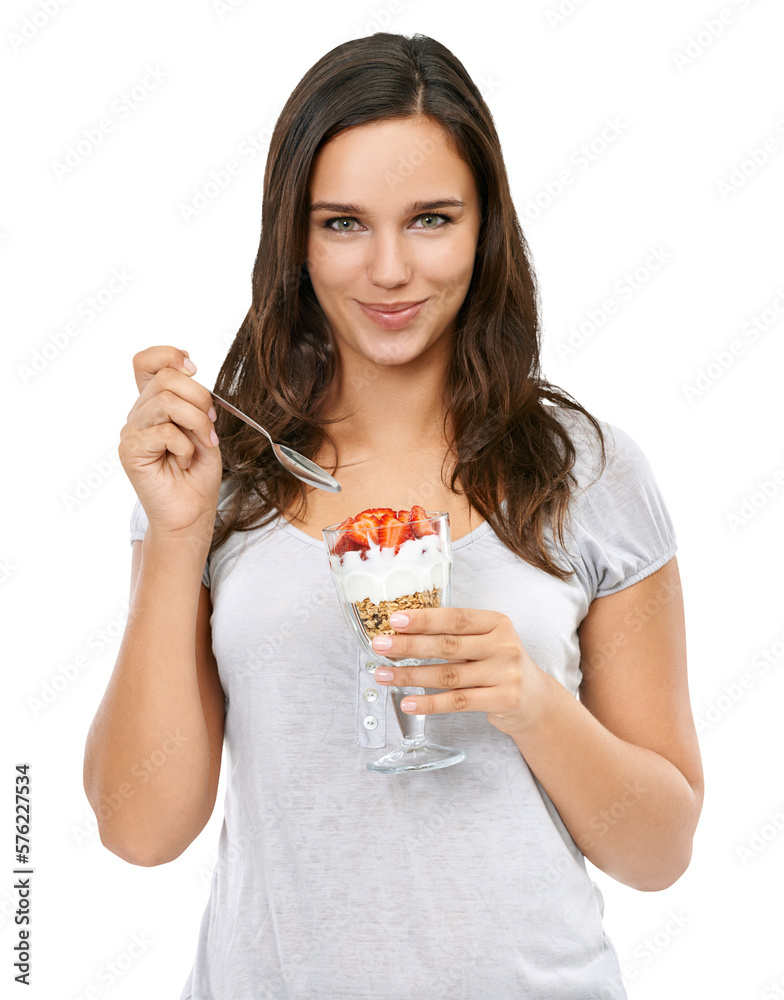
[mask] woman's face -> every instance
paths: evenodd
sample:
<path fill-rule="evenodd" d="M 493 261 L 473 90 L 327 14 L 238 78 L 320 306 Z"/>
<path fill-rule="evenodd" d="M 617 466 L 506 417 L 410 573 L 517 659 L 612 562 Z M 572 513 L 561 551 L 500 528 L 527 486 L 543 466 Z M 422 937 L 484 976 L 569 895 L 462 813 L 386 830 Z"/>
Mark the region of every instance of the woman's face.
<path fill-rule="evenodd" d="M 448 354 L 458 312 L 471 282 L 481 218 L 476 185 L 469 166 L 449 149 L 443 129 L 425 118 L 409 118 L 374 123 L 347 129 L 325 145 L 315 157 L 309 181 L 309 219 L 307 261 L 312 286 L 333 331 L 338 351 L 345 363 L 348 352 L 380 364 L 404 364 L 432 351 Z M 421 306 L 395 316 L 368 308 L 422 302 Z"/>

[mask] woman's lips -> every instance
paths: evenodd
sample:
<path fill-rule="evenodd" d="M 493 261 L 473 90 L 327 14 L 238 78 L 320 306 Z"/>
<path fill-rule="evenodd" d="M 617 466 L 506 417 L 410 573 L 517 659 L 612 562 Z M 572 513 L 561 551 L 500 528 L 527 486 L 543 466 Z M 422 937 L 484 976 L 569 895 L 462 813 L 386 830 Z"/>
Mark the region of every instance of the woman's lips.
<path fill-rule="evenodd" d="M 418 313 L 427 300 L 423 300 L 404 309 L 392 312 L 374 309 L 357 300 L 360 307 L 366 316 L 372 320 L 376 325 L 384 329 L 395 330 L 405 327 Z"/>

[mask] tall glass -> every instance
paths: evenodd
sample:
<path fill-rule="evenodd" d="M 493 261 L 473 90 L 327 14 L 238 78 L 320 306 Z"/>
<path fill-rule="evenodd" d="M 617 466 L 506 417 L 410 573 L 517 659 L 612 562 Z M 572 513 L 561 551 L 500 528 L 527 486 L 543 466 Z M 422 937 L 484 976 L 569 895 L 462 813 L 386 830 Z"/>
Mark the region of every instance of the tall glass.
<path fill-rule="evenodd" d="M 449 516 L 447 512 L 426 512 L 426 520 L 411 523 L 424 526 L 421 536 L 403 542 L 398 551 L 369 542 L 367 550 L 345 550 L 341 540 L 350 528 L 340 530 L 337 524 L 323 529 L 331 573 L 347 623 L 365 653 L 378 665 L 411 666 L 440 662 L 437 658 L 424 659 L 410 658 L 390 659 L 376 652 L 371 645 L 373 637 L 380 634 L 395 635 L 387 619 L 392 613 L 410 608 L 449 606 L 451 598 L 451 578 L 452 558 Z M 403 739 L 399 748 L 366 765 L 369 770 L 392 773 L 440 768 L 460 762 L 466 757 L 465 750 L 447 747 L 431 742 L 425 735 L 426 716 L 407 714 L 400 709 L 400 701 L 407 695 L 426 694 L 422 687 L 391 687 L 390 692 Z"/>

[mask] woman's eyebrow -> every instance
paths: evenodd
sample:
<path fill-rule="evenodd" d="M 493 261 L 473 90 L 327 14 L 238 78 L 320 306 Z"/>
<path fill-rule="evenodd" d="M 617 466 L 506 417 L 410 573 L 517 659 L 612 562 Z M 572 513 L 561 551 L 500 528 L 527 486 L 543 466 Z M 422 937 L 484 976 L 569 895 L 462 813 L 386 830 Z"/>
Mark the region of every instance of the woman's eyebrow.
<path fill-rule="evenodd" d="M 447 198 L 434 201 L 424 201 L 412 202 L 403 207 L 402 214 L 407 215 L 417 212 L 431 211 L 444 207 L 465 207 L 465 202 L 455 198 Z M 310 212 L 324 210 L 351 215 L 366 215 L 371 214 L 364 208 L 355 204 L 318 201 L 309 206 Z"/>

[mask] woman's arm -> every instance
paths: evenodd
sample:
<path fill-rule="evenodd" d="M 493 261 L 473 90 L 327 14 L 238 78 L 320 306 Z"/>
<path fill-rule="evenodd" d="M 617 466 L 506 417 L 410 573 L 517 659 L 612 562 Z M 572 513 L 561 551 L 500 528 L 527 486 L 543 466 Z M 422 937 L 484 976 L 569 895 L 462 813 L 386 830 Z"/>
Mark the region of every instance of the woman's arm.
<path fill-rule="evenodd" d="M 200 580 L 210 540 L 198 545 L 191 539 L 159 541 L 150 528 L 142 541 L 133 542 L 131 609 L 115 667 L 86 739 L 84 762 L 84 788 L 97 817 L 101 841 L 109 850 L 132 864 L 150 866 L 168 862 L 179 856 L 204 828 L 214 808 L 221 764 L 225 701 L 212 648 L 210 592 Z"/>
<path fill-rule="evenodd" d="M 531 695 L 540 707 L 529 728 L 512 736 L 536 777 L 553 802 L 576 843 L 590 861 L 615 879 L 641 891 L 666 889 L 686 871 L 691 858 L 693 837 L 702 806 L 704 785 L 701 760 L 688 692 L 684 617 L 680 577 L 675 557 L 666 565 L 643 580 L 619 592 L 593 601 L 580 627 L 582 681 L 578 703 L 561 684 L 540 669 Z"/>
<path fill-rule="evenodd" d="M 406 696 L 400 703 L 402 711 L 424 715 L 441 712 L 486 711 L 488 722 L 512 738 L 560 814 L 578 847 L 598 867 L 625 884 L 644 891 L 667 888 L 683 874 L 690 862 L 693 836 L 702 806 L 703 774 L 687 686 L 684 618 L 679 573 L 674 556 L 663 568 L 619 592 L 593 601 L 579 629 L 583 677 L 579 700 L 531 659 L 508 617 L 495 611 L 450 607 L 406 610 L 408 624 L 389 618 L 396 635 L 375 637 L 372 647 L 391 659 L 444 657 L 449 662 L 435 665 L 380 667 L 373 673 L 376 683 L 442 689 L 441 693 Z"/>

